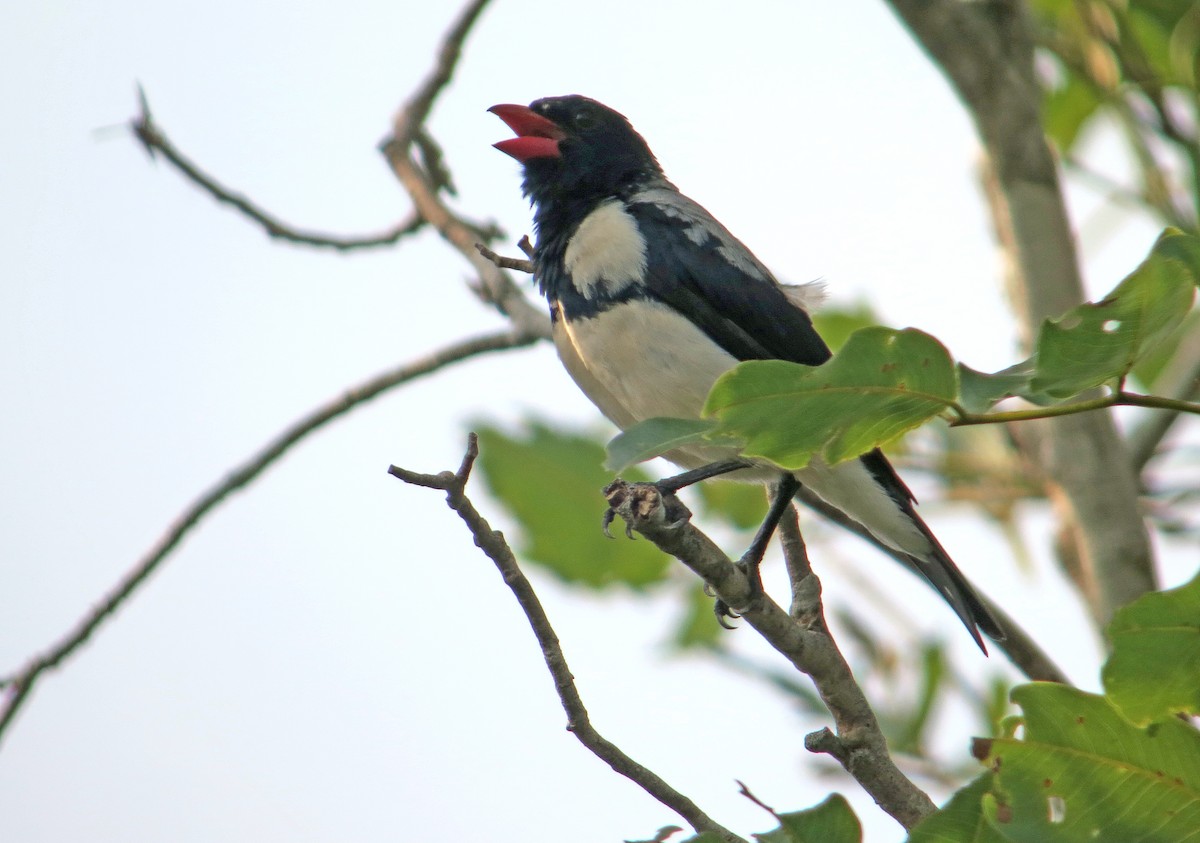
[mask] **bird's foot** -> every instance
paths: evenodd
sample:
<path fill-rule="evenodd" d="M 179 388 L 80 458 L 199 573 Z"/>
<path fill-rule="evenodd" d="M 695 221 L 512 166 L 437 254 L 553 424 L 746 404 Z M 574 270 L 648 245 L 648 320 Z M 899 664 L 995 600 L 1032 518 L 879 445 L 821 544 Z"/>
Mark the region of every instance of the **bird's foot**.
<path fill-rule="evenodd" d="M 659 502 L 675 502 L 685 516 L 690 516 L 690 512 L 674 496 L 680 490 L 701 481 L 752 466 L 751 461 L 739 458 L 711 463 L 695 469 L 652 482 L 631 484 L 617 478 L 603 490 L 609 505 L 602 517 L 602 530 L 607 537 L 613 538 L 610 529 L 622 506 L 632 503 L 644 510 Z M 626 518 L 626 536 L 633 539 L 632 527 Z M 649 492 L 651 488 L 657 492 L 658 498 L 654 500 Z"/>
<path fill-rule="evenodd" d="M 689 520 L 693 514 L 674 494 L 669 487 L 665 490 L 656 483 L 630 483 L 618 478 L 602 490 L 609 505 L 602 518 L 602 528 L 606 536 L 613 537 L 609 528 L 618 515 L 626 522 L 625 532 L 628 538 L 633 538 L 634 524 L 650 519 L 659 523 L 674 524 Z"/>
<path fill-rule="evenodd" d="M 749 587 L 749 593 L 745 602 L 745 608 L 754 607 L 765 594 L 760 572 L 761 552 L 755 558 L 753 546 L 745 555 L 734 564 L 740 569 L 747 579 Z M 718 623 L 721 627 L 731 630 L 737 627 L 729 622 L 739 619 L 743 614 L 733 609 L 724 599 L 717 597 L 713 608 Z"/>
<path fill-rule="evenodd" d="M 749 585 L 749 594 L 745 605 L 749 607 L 754 606 L 765 593 L 761 578 L 760 567 L 768 545 L 783 515 L 800 485 L 792 474 L 784 474 L 773 491 L 771 502 L 767 515 L 743 556 L 735 563 L 747 578 Z M 713 606 L 719 624 L 726 629 L 731 629 L 726 620 L 737 618 L 741 615 L 719 597 Z"/>

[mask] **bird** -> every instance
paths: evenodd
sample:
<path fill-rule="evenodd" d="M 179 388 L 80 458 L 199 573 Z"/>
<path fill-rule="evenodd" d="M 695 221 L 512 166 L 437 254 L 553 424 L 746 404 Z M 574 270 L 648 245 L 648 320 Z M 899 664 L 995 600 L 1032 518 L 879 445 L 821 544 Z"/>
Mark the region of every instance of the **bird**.
<path fill-rule="evenodd" d="M 699 204 L 683 194 L 667 177 L 649 146 L 624 115 L 589 97 L 574 94 L 541 98 L 527 105 L 499 104 L 488 109 L 516 134 L 493 145 L 523 166 L 522 190 L 534 208 L 533 276 L 549 306 L 554 345 L 567 372 L 602 413 L 622 430 L 654 417 L 699 418 L 713 382 L 741 361 L 777 359 L 817 367 L 832 355 L 808 314 L 824 298 L 820 285 L 782 285 L 752 252 Z M 777 521 L 801 485 L 863 527 L 870 535 L 909 561 L 948 603 L 986 655 L 981 630 L 995 640 L 1004 640 L 1001 626 L 917 512 L 914 497 L 880 449 L 831 466 L 818 457 L 794 473 L 762 462 L 736 471 L 734 479 L 778 484 L 771 517 Z M 686 446 L 664 455 L 681 467 L 698 470 L 724 462 L 727 468 L 737 453 L 718 446 Z M 760 557 L 775 524 L 765 524 L 751 547 Z"/>

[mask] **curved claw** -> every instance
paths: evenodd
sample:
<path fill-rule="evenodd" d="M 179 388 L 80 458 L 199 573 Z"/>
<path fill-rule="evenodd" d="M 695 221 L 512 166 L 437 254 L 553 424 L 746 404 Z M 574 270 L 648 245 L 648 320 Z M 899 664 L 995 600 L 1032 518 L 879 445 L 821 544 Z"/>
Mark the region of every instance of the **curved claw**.
<path fill-rule="evenodd" d="M 615 508 L 609 507 L 605 512 L 602 518 L 602 530 L 606 538 L 615 539 L 610 530 L 611 525 L 617 516 Z M 633 540 L 637 539 L 630 524 L 626 523 L 625 528 L 625 533 L 628 539 Z"/>
<path fill-rule="evenodd" d="M 729 630 L 734 630 L 738 627 L 734 624 L 727 623 L 727 619 L 731 620 L 735 620 L 741 617 L 737 612 L 733 611 L 725 601 L 719 598 L 715 601 L 713 609 L 718 623 L 722 628 Z"/>

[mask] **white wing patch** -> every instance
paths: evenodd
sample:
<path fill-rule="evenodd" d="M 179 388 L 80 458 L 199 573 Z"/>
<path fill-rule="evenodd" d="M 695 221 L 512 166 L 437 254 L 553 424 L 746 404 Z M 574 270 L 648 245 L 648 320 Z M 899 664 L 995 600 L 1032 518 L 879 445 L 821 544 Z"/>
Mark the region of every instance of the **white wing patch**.
<path fill-rule="evenodd" d="M 643 277 L 646 267 L 646 243 L 635 221 L 616 199 L 602 204 L 584 218 L 570 239 L 564 257 L 564 265 L 576 288 L 586 298 L 591 299 L 601 292 L 616 294 Z"/>

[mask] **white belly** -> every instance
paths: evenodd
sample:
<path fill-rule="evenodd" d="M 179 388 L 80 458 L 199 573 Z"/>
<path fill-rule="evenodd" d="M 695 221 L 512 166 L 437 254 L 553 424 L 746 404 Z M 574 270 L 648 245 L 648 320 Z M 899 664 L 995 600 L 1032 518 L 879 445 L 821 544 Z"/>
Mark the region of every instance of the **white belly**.
<path fill-rule="evenodd" d="M 593 318 L 555 324 L 554 338 L 565 367 L 588 397 L 617 425 L 624 428 L 638 421 L 656 417 L 698 418 L 708 393 L 716 379 L 739 362 L 711 341 L 701 330 L 668 306 L 640 299 L 633 303 L 619 304 Z"/>
<path fill-rule="evenodd" d="M 625 429 L 640 421 L 656 417 L 699 418 L 709 391 L 718 377 L 739 362 L 710 340 L 700 329 L 666 305 L 641 300 L 616 306 L 592 318 L 568 322 L 561 319 L 554 324 L 554 340 L 564 366 L 588 398 L 618 427 Z M 868 528 L 880 540 L 897 549 L 923 557 L 932 550 L 928 541 L 856 459 L 830 467 L 817 457 L 807 467 L 795 472 L 797 478 L 815 493 Z M 665 454 L 666 458 L 688 469 L 738 455 L 733 449 L 714 447 L 688 447 Z M 771 482 L 779 470 L 765 465 L 734 473 L 730 479 Z"/>

